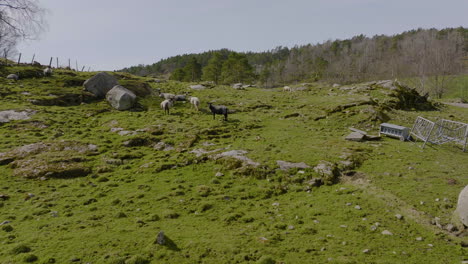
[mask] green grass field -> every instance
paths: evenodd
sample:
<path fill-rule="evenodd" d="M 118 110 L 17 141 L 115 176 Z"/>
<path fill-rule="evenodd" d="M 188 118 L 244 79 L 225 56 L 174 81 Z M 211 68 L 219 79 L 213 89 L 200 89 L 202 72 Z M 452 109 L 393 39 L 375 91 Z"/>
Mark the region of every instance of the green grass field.
<path fill-rule="evenodd" d="M 430 223 L 437 216 L 442 227 L 452 222 L 458 194 L 468 183 L 468 154 L 463 152 L 460 145 L 429 145 L 422 150 L 421 143 L 404 142 L 386 136 L 378 141 L 354 142 L 344 140 L 351 126 L 377 135 L 381 120 L 410 127 L 418 115 L 433 120 L 444 118 L 468 123 L 468 109 L 445 106 L 429 111 L 410 109 L 404 110 L 391 107 L 397 99 L 385 88 L 374 86 L 354 92 L 315 82 L 307 91 L 283 92 L 279 89 L 250 88 L 237 91 L 225 85 L 190 93 L 201 99 L 203 111 L 197 112 L 187 103 L 177 102 L 170 115 L 165 115 L 159 107 L 161 99 L 155 96 L 139 99 L 140 111 L 116 111 L 105 100 L 81 104 L 69 103 L 82 94 L 81 82 L 94 74 L 58 71 L 51 77 L 35 77 L 33 67 L 4 68 L 2 73 L 27 71 L 32 77 L 13 81 L 0 78 L 1 110 L 35 110 L 31 118 L 0 124 L 0 152 L 8 153 L 21 146 L 42 142 L 50 147 L 0 167 L 0 194 L 9 196 L 0 200 L 0 222 L 9 221 L 0 225 L 0 263 L 325 263 L 459 263 L 468 259 L 467 232 L 449 232 Z M 135 82 L 148 82 L 152 88 L 177 93 L 190 90 L 187 83 L 170 82 L 157 84 L 150 79 L 128 76 Z M 225 105 L 234 112 L 226 123 L 217 115 L 215 121 L 206 106 L 209 101 Z M 261 165 L 255 168 L 232 158 L 219 158 L 214 155 L 229 150 L 245 150 L 245 156 Z M 338 182 L 317 172 L 312 168 L 325 161 L 335 165 L 340 173 Z M 78 171 L 89 170 L 86 177 L 73 177 L 55 173 L 54 163 L 75 166 Z M 283 171 L 278 169 L 277 160 L 306 163 L 311 168 Z M 159 231 L 165 232 L 166 240 L 162 246 L 156 242 Z M 326 184 L 316 188 L 309 182 L 320 177 Z M 48 166 L 51 172 L 42 176 L 36 169 Z M 158 144 L 173 146 L 170 150 L 154 148 Z M 92 151 L 80 151 L 91 144 L 98 147 Z M 201 149 L 209 153 L 198 156 L 191 152 Z M 43 100 L 53 105 L 37 105 L 37 100 Z M 126 135 L 119 135 L 119 131 L 131 131 Z"/>

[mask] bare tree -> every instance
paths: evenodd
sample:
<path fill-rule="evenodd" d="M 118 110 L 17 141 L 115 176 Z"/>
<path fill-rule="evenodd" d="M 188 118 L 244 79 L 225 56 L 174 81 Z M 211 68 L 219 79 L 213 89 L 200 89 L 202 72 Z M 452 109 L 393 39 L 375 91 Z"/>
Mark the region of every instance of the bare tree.
<path fill-rule="evenodd" d="M 16 47 L 19 41 L 24 40 L 31 40 L 37 38 L 41 32 L 42 33 L 46 26 L 46 23 L 44 19 L 45 9 L 41 8 L 37 0 L 0 0 L 0 50 L 3 56 L 12 55 L 16 53 Z"/>

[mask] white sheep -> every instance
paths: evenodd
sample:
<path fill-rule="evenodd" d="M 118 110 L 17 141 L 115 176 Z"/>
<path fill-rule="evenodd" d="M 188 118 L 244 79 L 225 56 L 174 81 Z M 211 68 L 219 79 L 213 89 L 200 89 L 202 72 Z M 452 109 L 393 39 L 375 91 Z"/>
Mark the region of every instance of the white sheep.
<path fill-rule="evenodd" d="M 173 106 L 173 102 L 172 99 L 167 99 L 163 101 L 162 101 L 160 105 L 161 105 L 161 107 L 164 111 L 165 114 L 169 114 L 169 109 Z"/>
<path fill-rule="evenodd" d="M 200 101 L 198 97 L 190 97 L 190 102 L 193 107 L 195 107 L 195 108 L 198 112 L 199 110 Z"/>
<path fill-rule="evenodd" d="M 53 70 L 49 67 L 48 67 L 44 69 L 43 72 L 44 76 L 51 76 L 53 72 Z"/>
<path fill-rule="evenodd" d="M 284 86 L 283 89 L 284 92 L 291 92 L 292 91 L 290 87 L 288 86 Z"/>

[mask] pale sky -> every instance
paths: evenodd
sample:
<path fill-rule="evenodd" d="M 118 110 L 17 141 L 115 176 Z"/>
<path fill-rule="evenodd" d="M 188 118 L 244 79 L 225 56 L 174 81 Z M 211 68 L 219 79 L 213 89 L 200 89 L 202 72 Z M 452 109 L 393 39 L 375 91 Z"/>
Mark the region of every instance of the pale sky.
<path fill-rule="evenodd" d="M 266 51 L 281 45 L 291 47 L 295 45 L 314 44 L 336 39 L 345 39 L 361 34 L 372 37 L 377 34 L 391 35 L 418 28 L 468 27 L 468 0 L 131 0 L 39 0 L 40 4 L 49 11 L 46 17 L 49 29 L 41 35 L 40 39 L 21 44 L 18 51 L 22 53 L 22 61 L 30 61 L 35 53 L 35 60 L 48 65 L 50 57 L 59 57 L 59 63 L 65 65 L 70 57 L 73 68 L 77 59 L 80 68 L 84 66 L 93 70 L 114 70 L 141 64 L 151 64 L 167 57 L 189 53 L 199 53 L 205 51 L 226 48 L 236 51 Z"/>

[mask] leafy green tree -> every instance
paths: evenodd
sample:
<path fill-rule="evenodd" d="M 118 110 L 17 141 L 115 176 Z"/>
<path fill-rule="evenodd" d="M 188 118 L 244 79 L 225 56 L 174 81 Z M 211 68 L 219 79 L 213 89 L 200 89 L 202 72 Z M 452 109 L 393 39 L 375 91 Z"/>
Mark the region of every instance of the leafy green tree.
<path fill-rule="evenodd" d="M 206 81 L 212 81 L 216 84 L 218 84 L 221 78 L 223 62 L 223 57 L 221 53 L 219 52 L 215 52 L 217 53 L 214 53 L 210 60 L 208 62 L 207 66 L 203 68 L 203 72 L 202 79 Z"/>
<path fill-rule="evenodd" d="M 183 70 L 185 74 L 183 80 L 189 82 L 194 82 L 199 81 L 201 80 L 202 70 L 201 64 L 199 63 L 195 57 L 192 57 L 185 67 L 184 66 Z"/>
<path fill-rule="evenodd" d="M 223 82 L 227 84 L 231 83 L 250 82 L 254 80 L 255 76 L 253 68 L 249 63 L 247 59 L 246 55 L 232 52 L 229 56 L 227 60 L 223 63 L 222 70 L 222 74 L 221 74 Z"/>
<path fill-rule="evenodd" d="M 185 72 L 183 68 L 178 68 L 180 69 L 173 70 L 175 71 L 171 74 L 170 79 L 173 80 L 180 81 L 184 81 L 185 77 Z"/>

